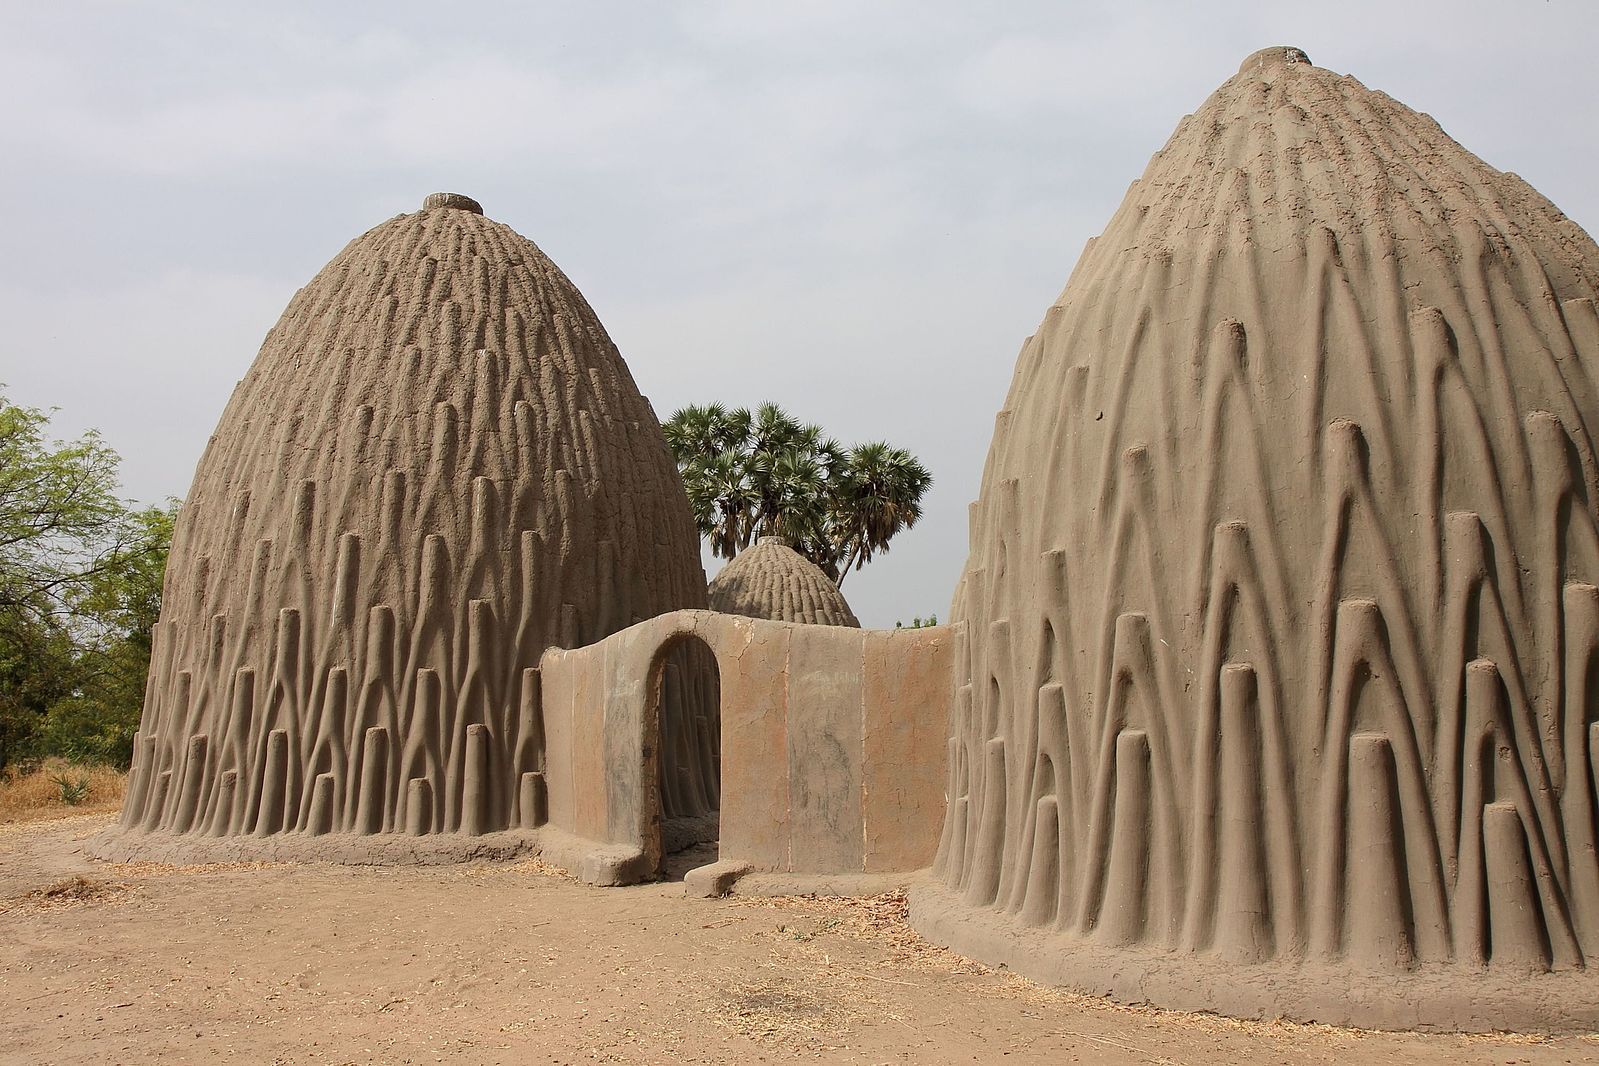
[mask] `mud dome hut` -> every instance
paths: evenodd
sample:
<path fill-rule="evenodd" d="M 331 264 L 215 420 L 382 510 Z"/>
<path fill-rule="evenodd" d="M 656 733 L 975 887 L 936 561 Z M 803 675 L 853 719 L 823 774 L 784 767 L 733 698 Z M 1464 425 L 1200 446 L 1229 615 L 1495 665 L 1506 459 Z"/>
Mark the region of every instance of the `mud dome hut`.
<path fill-rule="evenodd" d="M 459 194 L 433 194 L 418 212 L 398 216 L 355 239 L 293 298 L 233 395 L 201 460 L 177 525 L 123 827 L 182 836 L 330 836 L 321 846 L 335 853 L 377 833 L 464 837 L 541 823 L 545 801 L 537 665 L 547 646 L 576 647 L 668 610 L 705 607 L 706 589 L 692 517 L 657 419 L 587 301 L 542 251 Z M 715 806 L 715 696 L 662 712 L 685 782 L 667 791 L 698 813 Z"/>
<path fill-rule="evenodd" d="M 859 627 L 859 623 L 837 585 L 816 565 L 798 553 L 783 536 L 766 536 L 728 562 L 711 582 L 709 589 L 710 609 L 724 613 L 780 621 L 838 626 Z"/>
<path fill-rule="evenodd" d="M 1593 1025 L 1596 984 L 1582 971 L 1599 960 L 1594 766 L 1599 765 L 1599 470 L 1593 435 L 1599 431 L 1599 247 L 1522 179 L 1483 164 L 1426 117 L 1285 47 L 1255 53 L 1171 137 L 1075 268 L 1063 293 L 1022 348 L 973 509 L 970 559 L 955 598 L 957 695 L 937 887 L 920 895 L 915 920 L 923 931 L 974 956 L 1080 987 L 1176 1006 L 1406 1028 Z"/>
<path fill-rule="evenodd" d="M 306 841 L 339 855 L 483 854 L 484 838 L 525 835 L 592 884 L 622 884 L 658 874 L 673 822 L 716 821 L 718 858 L 686 876 L 692 891 L 879 891 L 931 866 L 912 892 L 912 924 L 934 940 L 1037 978 L 1161 1006 L 1393 1028 L 1572 1030 L 1599 1027 L 1599 522 L 1599 246 L 1522 181 L 1478 161 L 1428 119 L 1287 47 L 1252 54 L 1156 155 L 1021 352 L 970 519 L 971 550 L 947 627 L 863 631 L 786 547 L 762 543 L 723 570 L 710 611 L 688 504 L 658 424 L 585 301 L 541 252 L 460 197 L 443 195 L 357 239 L 293 300 L 224 414 L 179 520 L 124 824 L 97 853 L 159 857 L 167 841 Z"/>

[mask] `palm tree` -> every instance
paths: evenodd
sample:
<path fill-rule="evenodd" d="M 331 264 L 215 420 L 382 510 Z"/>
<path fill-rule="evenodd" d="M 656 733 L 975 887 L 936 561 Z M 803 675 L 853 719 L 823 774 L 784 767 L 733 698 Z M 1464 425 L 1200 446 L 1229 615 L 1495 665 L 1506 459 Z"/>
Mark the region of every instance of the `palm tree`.
<path fill-rule="evenodd" d="M 731 559 L 761 535 L 781 535 L 840 584 L 847 573 L 864 565 L 900 531 L 912 527 L 920 516 L 920 500 L 932 481 L 924 467 L 911 454 L 878 441 L 847 450 L 816 426 L 800 423 L 775 404 L 765 402 L 753 411 L 714 404 L 683 407 L 662 426 L 681 473 L 698 528 L 716 556 Z"/>
<path fill-rule="evenodd" d="M 664 434 L 678 464 L 699 532 L 708 540 L 715 556 L 731 559 L 750 542 L 754 525 L 751 512 L 754 501 L 750 479 L 748 446 L 751 417 L 746 409 L 731 411 L 716 403 L 683 407 L 663 425 Z"/>
<path fill-rule="evenodd" d="M 709 456 L 726 450 L 737 450 L 743 446 L 748 433 L 748 411 L 742 411 L 731 414 L 721 405 L 713 403 L 701 406 L 688 406 L 678 411 L 663 426 L 669 445 L 680 464 L 691 458 Z"/>
<path fill-rule="evenodd" d="M 869 563 L 877 552 L 887 552 L 890 540 L 902 530 L 913 527 L 921 516 L 920 500 L 931 484 L 931 475 L 912 454 L 883 442 L 874 442 L 857 446 L 849 452 L 835 506 L 835 519 L 844 551 L 836 580 L 840 588 L 847 574 Z"/>
<path fill-rule="evenodd" d="M 694 460 L 682 470 L 685 487 L 698 530 L 709 540 L 714 556 L 730 559 L 750 543 L 753 526 L 751 516 L 756 497 L 750 488 L 743 457 L 732 449 Z"/>
<path fill-rule="evenodd" d="M 759 405 L 751 420 L 749 427 L 749 442 L 753 451 L 775 452 L 798 444 L 806 431 L 805 427 L 775 404 L 769 402 Z"/>
<path fill-rule="evenodd" d="M 799 448 L 791 447 L 779 452 L 768 461 L 759 463 L 762 474 L 759 484 L 763 498 L 759 532 L 782 536 L 793 542 L 814 538 L 818 532 L 825 530 L 829 487 L 826 471 L 815 455 Z"/>

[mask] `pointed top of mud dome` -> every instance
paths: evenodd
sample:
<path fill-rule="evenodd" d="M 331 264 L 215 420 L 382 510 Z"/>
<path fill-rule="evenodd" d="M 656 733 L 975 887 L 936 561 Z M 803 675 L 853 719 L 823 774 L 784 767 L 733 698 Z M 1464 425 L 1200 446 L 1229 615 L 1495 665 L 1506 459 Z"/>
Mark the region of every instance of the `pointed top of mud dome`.
<path fill-rule="evenodd" d="M 1434 120 L 1352 77 L 1312 64 L 1301 49 L 1280 46 L 1256 51 L 1190 115 L 1185 117 L 1130 191 L 1119 212 L 1087 252 L 1080 268 L 1093 273 L 1125 254 L 1199 264 L 1209 247 L 1227 247 L 1245 254 L 1292 254 L 1318 241 L 1344 255 L 1375 242 L 1391 243 L 1393 253 L 1420 268 L 1432 248 L 1449 263 L 1464 264 L 1512 240 L 1535 258 L 1561 299 L 1592 289 L 1599 273 L 1590 239 L 1517 176 L 1493 169 L 1451 138 Z M 1442 276 L 1428 267 L 1423 272 L 1435 281 Z"/>
<path fill-rule="evenodd" d="M 1294 46 L 1273 46 L 1258 50 L 1247 57 L 1240 66 L 1239 73 L 1243 74 L 1255 72 L 1260 73 L 1291 65 L 1303 64 L 1308 66 L 1313 64 L 1306 52 Z"/>
<path fill-rule="evenodd" d="M 439 209 L 454 209 L 467 211 L 475 214 L 482 215 L 483 211 L 481 204 L 473 198 L 460 193 L 444 192 L 435 192 L 425 197 L 422 207 L 424 211 Z"/>

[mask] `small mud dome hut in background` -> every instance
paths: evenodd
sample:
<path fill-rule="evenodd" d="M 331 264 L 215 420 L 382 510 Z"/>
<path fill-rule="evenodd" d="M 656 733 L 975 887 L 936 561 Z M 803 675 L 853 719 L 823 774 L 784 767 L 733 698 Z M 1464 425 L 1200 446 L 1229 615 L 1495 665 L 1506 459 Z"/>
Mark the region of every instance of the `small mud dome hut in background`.
<path fill-rule="evenodd" d="M 839 588 L 821 569 L 794 550 L 785 538 L 768 535 L 727 563 L 709 584 L 710 609 L 729 614 L 780 621 L 838 626 L 859 627 L 859 623 Z"/>

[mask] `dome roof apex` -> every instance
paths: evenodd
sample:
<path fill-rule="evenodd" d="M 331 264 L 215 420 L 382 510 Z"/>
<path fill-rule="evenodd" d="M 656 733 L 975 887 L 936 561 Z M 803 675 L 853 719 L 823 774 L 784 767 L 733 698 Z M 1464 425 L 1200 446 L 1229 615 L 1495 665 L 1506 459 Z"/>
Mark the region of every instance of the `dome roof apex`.
<path fill-rule="evenodd" d="M 461 210 L 480 215 L 484 213 L 481 204 L 476 200 L 463 194 L 450 192 L 435 192 L 425 197 L 422 207 L 423 211 L 443 209 L 452 209 Z"/>

